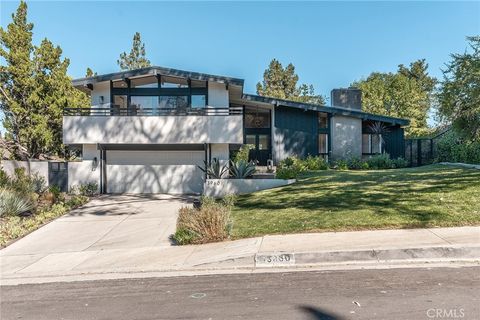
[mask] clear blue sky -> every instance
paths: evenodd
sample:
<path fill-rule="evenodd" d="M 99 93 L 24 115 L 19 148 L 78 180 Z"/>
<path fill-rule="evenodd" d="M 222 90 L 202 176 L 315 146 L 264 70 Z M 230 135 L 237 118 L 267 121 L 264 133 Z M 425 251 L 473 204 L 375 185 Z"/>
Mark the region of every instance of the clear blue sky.
<path fill-rule="evenodd" d="M 260 80 L 267 64 L 274 57 L 284 63 L 293 62 L 302 82 L 314 84 L 317 92 L 328 96 L 331 88 L 348 86 L 352 81 L 366 76 L 373 71 L 395 71 L 399 63 L 407 64 L 415 59 L 425 58 L 429 64 L 431 74 L 440 78 L 440 70 L 452 52 L 463 52 L 466 48 L 465 36 L 480 34 L 480 2 L 231 2 L 89 2 L 53 2 L 35 1 L 29 2 L 29 20 L 34 23 L 34 40 L 37 44 L 44 36 L 62 47 L 65 56 L 71 59 L 69 73 L 74 78 L 84 76 L 86 68 L 90 67 L 99 74 L 118 71 L 116 61 L 120 53 L 130 49 L 133 33 L 139 30 L 146 45 L 147 54 L 153 65 L 245 78 L 245 92 L 255 93 L 255 84 Z M 18 5 L 18 1 L 1 1 L 1 26 L 5 27 L 11 20 L 10 15 Z"/>

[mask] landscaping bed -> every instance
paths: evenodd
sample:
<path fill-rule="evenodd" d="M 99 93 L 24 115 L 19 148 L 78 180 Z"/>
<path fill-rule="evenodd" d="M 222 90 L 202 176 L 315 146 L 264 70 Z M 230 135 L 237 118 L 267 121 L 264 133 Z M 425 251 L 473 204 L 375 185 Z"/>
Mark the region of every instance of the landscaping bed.
<path fill-rule="evenodd" d="M 272 234 L 327 231 L 341 231 L 374 229 L 457 226 L 470 225 L 480 225 L 480 170 L 438 165 L 423 166 L 425 167 L 363 171 L 344 171 L 334 170 L 310 171 L 300 175 L 297 183 L 282 187 L 237 197 L 232 213 L 233 228 L 232 238 L 241 238 Z"/>
<path fill-rule="evenodd" d="M 69 193 L 61 192 L 58 187 L 54 186 L 46 187 L 45 179 L 35 174 L 31 176 L 26 174 L 24 169 L 18 168 L 15 172 L 14 176 L 10 177 L 4 171 L 0 170 L 0 247 L 4 247 L 13 241 L 20 238 L 37 229 L 43 225 L 75 208 L 76 208 L 88 202 L 90 196 L 94 194 L 97 189 L 97 185 L 87 185 L 76 188 Z"/>

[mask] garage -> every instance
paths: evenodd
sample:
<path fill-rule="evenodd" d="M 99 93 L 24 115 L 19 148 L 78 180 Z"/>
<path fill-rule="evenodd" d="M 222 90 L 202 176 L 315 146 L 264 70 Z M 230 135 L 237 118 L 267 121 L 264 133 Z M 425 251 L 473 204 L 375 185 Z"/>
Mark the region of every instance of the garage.
<path fill-rule="evenodd" d="M 198 166 L 203 166 L 203 162 L 205 158 L 205 151 L 195 150 L 106 150 L 106 189 L 107 193 L 159 193 L 182 194 L 197 194 L 202 192 L 204 179 L 203 173 Z"/>

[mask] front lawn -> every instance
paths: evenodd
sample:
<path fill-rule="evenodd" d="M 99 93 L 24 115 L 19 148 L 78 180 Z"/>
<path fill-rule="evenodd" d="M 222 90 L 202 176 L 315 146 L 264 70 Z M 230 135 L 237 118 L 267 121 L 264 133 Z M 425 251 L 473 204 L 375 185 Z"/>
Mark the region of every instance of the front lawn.
<path fill-rule="evenodd" d="M 432 165 L 415 168 L 370 171 L 318 171 L 304 175 L 297 183 L 276 189 L 268 190 L 238 197 L 233 210 L 233 238 L 240 238 L 271 234 L 328 231 L 338 231 L 394 228 L 441 227 L 471 225 L 480 225 L 480 170 L 438 165 Z"/>

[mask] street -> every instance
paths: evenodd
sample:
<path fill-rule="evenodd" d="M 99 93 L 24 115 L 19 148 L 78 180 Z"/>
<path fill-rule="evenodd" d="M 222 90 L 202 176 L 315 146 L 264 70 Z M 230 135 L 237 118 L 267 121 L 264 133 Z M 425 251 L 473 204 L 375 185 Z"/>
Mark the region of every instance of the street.
<path fill-rule="evenodd" d="M 435 268 L 308 272 L 219 275 L 206 276 L 95 281 L 9 286 L 1 287 L 1 319 L 117 319 L 338 319 L 480 319 L 480 267 L 466 268 Z"/>

